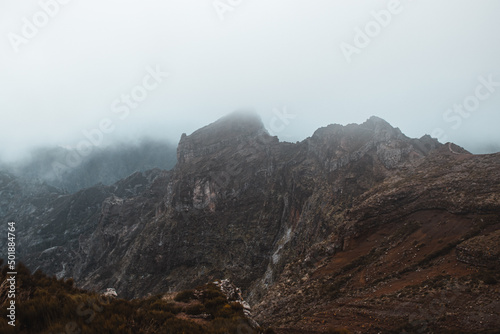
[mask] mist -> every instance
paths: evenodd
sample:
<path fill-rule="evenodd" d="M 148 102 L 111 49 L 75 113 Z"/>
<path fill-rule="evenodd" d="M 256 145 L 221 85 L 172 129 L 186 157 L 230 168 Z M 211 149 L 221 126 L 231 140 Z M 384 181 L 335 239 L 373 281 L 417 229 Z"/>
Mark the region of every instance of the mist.
<path fill-rule="evenodd" d="M 235 110 L 248 109 L 258 112 L 269 132 L 285 141 L 298 141 L 312 135 L 317 128 L 333 123 L 361 123 L 373 115 L 380 116 L 412 138 L 429 134 L 443 142 L 452 141 L 477 154 L 500 151 L 500 47 L 497 36 L 500 31 L 500 2 L 493 0 L 475 2 L 462 0 L 426 1 L 325 1 L 248 1 L 244 0 L 102 1 L 48 0 L 19 2 L 0 0 L 0 109 L 0 156 L 6 160 L 17 160 L 34 147 L 57 146 L 76 148 L 83 140 L 97 146 L 136 141 L 145 137 L 177 143 L 182 133 L 189 133 Z"/>

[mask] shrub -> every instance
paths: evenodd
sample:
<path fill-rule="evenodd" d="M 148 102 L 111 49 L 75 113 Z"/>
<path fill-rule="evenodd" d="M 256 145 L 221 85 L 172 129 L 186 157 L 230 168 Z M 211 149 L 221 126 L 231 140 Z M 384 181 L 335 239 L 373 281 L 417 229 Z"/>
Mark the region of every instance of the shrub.
<path fill-rule="evenodd" d="M 68 332 L 69 324 L 73 332 L 83 334 L 99 333 L 118 334 L 130 334 L 134 333 L 143 334 L 163 333 L 218 334 L 227 333 L 238 334 L 238 329 L 245 321 L 241 305 L 237 303 L 228 303 L 226 298 L 215 285 L 211 284 L 199 288 L 204 303 L 198 302 L 185 306 L 186 313 L 193 315 L 201 314 L 206 312 L 211 314 L 213 320 L 206 321 L 202 326 L 191 320 L 182 319 L 175 316 L 182 311 L 182 304 L 164 300 L 161 295 L 131 301 L 120 299 L 107 299 L 98 294 L 85 291 L 74 287 L 73 279 L 65 280 L 47 276 L 40 271 L 30 274 L 29 270 L 21 265 L 17 277 L 20 289 L 27 293 L 18 295 L 17 311 L 19 328 L 7 325 L 6 308 L 0 308 L 0 333 L 40 333 L 44 334 Z M 187 290 L 178 294 L 175 299 L 183 302 L 196 299 L 193 290 Z M 6 266 L 0 267 L 1 279 L 5 280 Z M 258 333 L 250 328 L 245 333 Z"/>
<path fill-rule="evenodd" d="M 198 315 L 204 313 L 205 311 L 206 310 L 204 305 L 200 303 L 196 303 L 198 304 L 191 305 L 187 307 L 186 306 L 185 312 L 190 315 Z"/>
<path fill-rule="evenodd" d="M 150 308 L 154 310 L 158 310 L 166 312 L 170 312 L 174 314 L 178 314 L 182 311 L 182 307 L 170 302 L 167 302 L 161 299 L 156 301 L 151 304 Z"/>
<path fill-rule="evenodd" d="M 230 305 L 233 310 L 237 312 L 242 311 L 244 310 L 242 309 L 244 309 L 242 304 L 238 302 L 231 302 Z"/>
<path fill-rule="evenodd" d="M 216 311 L 214 315 L 217 317 L 224 318 L 231 318 L 233 314 L 233 311 L 230 305 L 226 304 L 224 305 Z"/>
<path fill-rule="evenodd" d="M 65 284 L 70 288 L 74 286 L 74 279 L 72 278 L 70 278 L 66 280 Z"/>
<path fill-rule="evenodd" d="M 194 290 L 186 290 L 181 292 L 180 292 L 175 296 L 174 300 L 178 302 L 187 302 L 193 299 L 195 299 Z"/>
<path fill-rule="evenodd" d="M 226 304 L 227 303 L 227 299 L 225 297 L 219 296 L 214 299 L 210 299 L 205 301 L 204 304 L 207 309 L 216 309 L 220 306 L 222 306 Z"/>

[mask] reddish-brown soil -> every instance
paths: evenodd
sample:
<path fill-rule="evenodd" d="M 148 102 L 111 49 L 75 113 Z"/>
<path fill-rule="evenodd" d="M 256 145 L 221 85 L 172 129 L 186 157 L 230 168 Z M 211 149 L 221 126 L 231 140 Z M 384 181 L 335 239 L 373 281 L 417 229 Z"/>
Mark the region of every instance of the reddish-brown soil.
<path fill-rule="evenodd" d="M 315 269 L 297 289 L 302 291 L 300 302 L 301 317 L 289 317 L 289 323 L 279 325 L 276 333 L 323 333 L 335 329 L 345 329 L 352 333 L 441 333 L 445 327 L 451 333 L 475 333 L 476 327 L 487 333 L 500 332 L 500 285 L 483 282 L 478 276 L 484 269 L 468 265 L 457 260 L 454 246 L 473 232 L 477 222 L 488 218 L 475 215 L 456 215 L 443 211 L 417 211 L 399 222 L 372 228 L 355 239 L 351 239 L 341 252 L 318 261 Z M 338 281 L 342 281 L 335 295 L 327 289 Z M 489 228 L 484 228 L 482 233 L 499 228 L 499 223 L 490 222 Z"/>

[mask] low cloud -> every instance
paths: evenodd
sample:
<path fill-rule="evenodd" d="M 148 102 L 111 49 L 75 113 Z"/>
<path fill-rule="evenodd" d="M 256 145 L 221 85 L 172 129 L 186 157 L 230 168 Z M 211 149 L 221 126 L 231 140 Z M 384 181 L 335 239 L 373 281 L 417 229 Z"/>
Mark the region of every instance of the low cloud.
<path fill-rule="evenodd" d="M 192 0 L 169 2 L 145 1 L 84 1 L 41 0 L 17 2 L 0 2 L 0 103 L 2 109 L 0 128 L 0 156 L 16 160 L 35 146 L 54 146 L 77 147 L 86 138 L 84 134 L 97 129 L 103 133 L 102 146 L 119 141 L 133 141 L 145 136 L 176 143 L 183 132 L 189 133 L 235 110 L 251 108 L 261 114 L 267 128 L 271 133 L 276 111 L 285 108 L 294 115 L 277 134 L 282 140 L 297 141 L 308 137 L 319 127 L 334 123 L 360 123 L 375 114 L 414 138 L 430 133 L 479 153 L 499 150 L 500 90 L 482 90 L 478 105 L 474 99 L 479 78 L 500 82 L 500 46 L 491 38 L 500 28 L 496 13 L 500 12 L 500 2 L 493 0 L 479 2 L 445 0 L 438 2 L 401 0 L 397 9 L 394 1 L 339 1 L 311 3 L 274 0 L 269 2 L 235 1 L 203 2 Z M 160 83 L 147 79 L 148 68 L 169 74 Z M 360 51 L 349 54 L 349 62 L 341 46 L 347 43 Z M 466 103 L 471 110 L 457 113 L 454 105 Z M 370 38 L 369 45 L 361 45 L 363 34 Z M 491 95 L 482 100 L 486 91 Z"/>

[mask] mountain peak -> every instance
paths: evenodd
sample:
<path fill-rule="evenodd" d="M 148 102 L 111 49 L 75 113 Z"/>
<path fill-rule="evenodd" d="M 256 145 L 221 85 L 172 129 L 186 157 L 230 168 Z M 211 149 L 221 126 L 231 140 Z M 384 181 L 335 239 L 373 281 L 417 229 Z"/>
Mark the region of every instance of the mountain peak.
<path fill-rule="evenodd" d="M 181 141 L 187 138 L 194 140 L 204 139 L 203 143 L 208 144 L 227 138 L 244 134 L 249 134 L 249 133 L 266 131 L 260 116 L 255 111 L 249 110 L 237 110 L 223 117 L 212 123 L 197 130 L 190 135 L 182 134 Z"/>
<path fill-rule="evenodd" d="M 255 111 L 247 110 L 239 110 L 231 113 L 204 127 L 194 132 L 190 135 L 182 134 L 177 151 L 177 157 L 179 162 L 184 162 L 190 158 L 204 155 L 205 153 L 214 151 L 227 146 L 232 145 L 248 138 L 255 138 L 261 136 L 269 136 L 260 117 Z"/>
<path fill-rule="evenodd" d="M 313 133 L 313 138 L 334 136 L 335 137 L 348 135 L 353 137 L 360 138 L 367 136 L 370 138 L 375 138 L 379 141 L 384 141 L 393 138 L 399 138 L 405 137 L 399 129 L 400 128 L 394 128 L 390 123 L 379 117 L 373 116 L 361 124 L 354 123 L 346 125 L 335 124 L 331 124 L 325 127 L 320 128 Z"/>
<path fill-rule="evenodd" d="M 383 119 L 379 117 L 375 116 L 371 116 L 368 120 L 364 122 L 361 126 L 368 128 L 372 130 L 376 133 L 387 133 L 392 135 L 398 137 L 403 135 L 399 128 L 397 128 L 393 127 L 390 123 Z"/>

